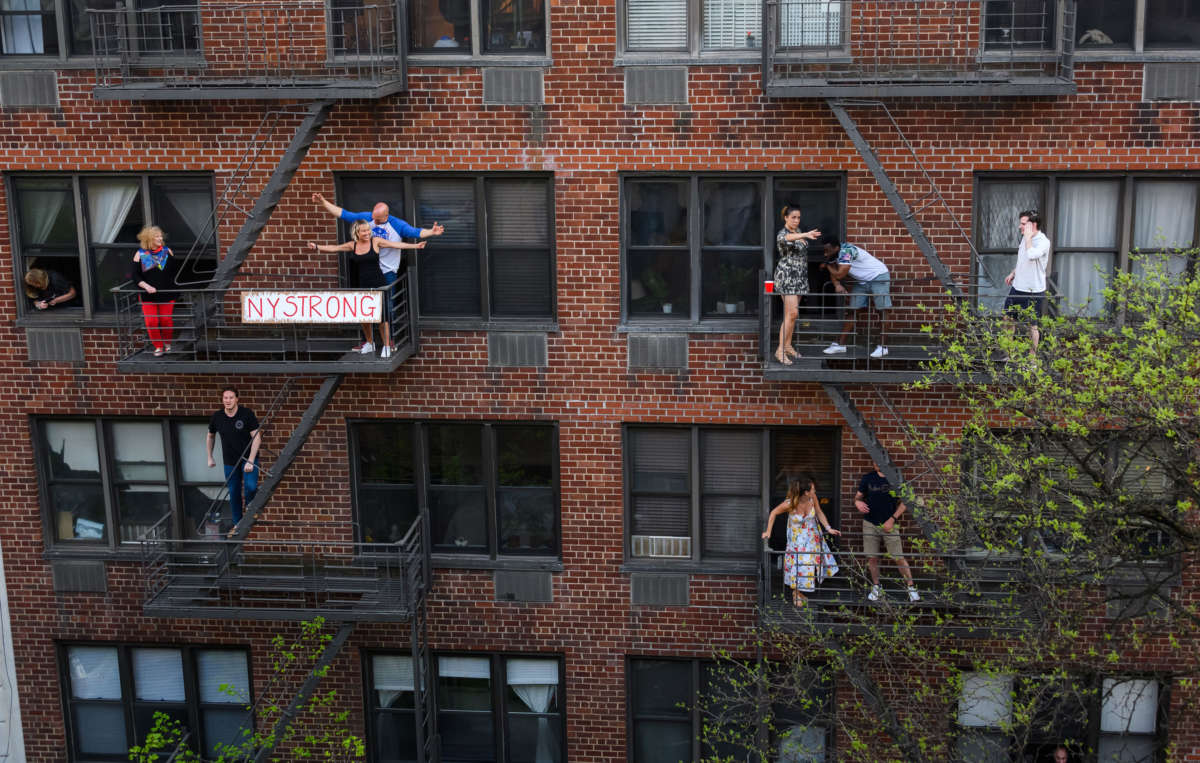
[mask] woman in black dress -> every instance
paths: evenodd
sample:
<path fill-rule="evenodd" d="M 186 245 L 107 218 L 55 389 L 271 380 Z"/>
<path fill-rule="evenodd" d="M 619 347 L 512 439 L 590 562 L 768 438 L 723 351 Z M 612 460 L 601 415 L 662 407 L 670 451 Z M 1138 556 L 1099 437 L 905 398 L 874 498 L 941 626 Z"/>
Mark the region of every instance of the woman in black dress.
<path fill-rule="evenodd" d="M 801 212 L 797 206 L 785 205 L 780 213 L 785 225 L 778 233 L 776 238 L 778 259 L 774 273 L 774 292 L 783 296 L 784 314 L 779 337 L 779 345 L 774 357 L 783 365 L 792 365 L 792 358 L 801 357 L 792 346 L 793 329 L 798 316 L 798 306 L 800 297 L 807 295 L 809 290 L 807 251 L 807 242 L 821 238 L 821 232 L 815 229 L 805 232 L 800 231 Z"/>
<path fill-rule="evenodd" d="M 165 244 L 163 230 L 157 226 L 148 226 L 139 231 L 138 238 L 141 246 L 134 255 L 129 278 L 143 291 L 139 295 L 147 332 L 156 357 L 171 351 L 173 334 L 173 310 L 178 287 L 177 278 L 181 262 Z"/>
<path fill-rule="evenodd" d="M 351 241 L 337 245 L 320 245 L 310 242 L 309 247 L 314 250 L 327 253 L 338 252 L 352 252 L 351 262 L 356 265 L 358 274 L 356 286 L 360 288 L 385 288 L 387 284 L 379 264 L 379 252 L 381 248 L 412 249 L 421 249 L 425 247 L 426 241 L 416 244 L 393 242 L 374 235 L 370 221 L 356 221 L 351 228 Z M 365 341 L 353 350 L 362 354 L 370 354 L 374 352 L 372 323 L 362 323 Z M 381 321 L 382 357 L 386 358 L 391 356 L 390 333 L 390 326 L 385 314 Z"/>

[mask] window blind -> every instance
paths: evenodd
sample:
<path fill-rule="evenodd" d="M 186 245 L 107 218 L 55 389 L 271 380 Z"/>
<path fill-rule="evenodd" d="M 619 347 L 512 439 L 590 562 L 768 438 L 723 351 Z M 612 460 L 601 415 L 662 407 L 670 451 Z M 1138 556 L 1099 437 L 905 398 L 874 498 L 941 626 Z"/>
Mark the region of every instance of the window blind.
<path fill-rule="evenodd" d="M 687 0 L 628 0 L 626 9 L 627 17 L 627 47 L 631 50 L 682 50 L 687 48 Z"/>
<path fill-rule="evenodd" d="M 516 180 L 502 179 L 488 182 L 486 204 L 488 228 L 488 243 L 490 247 L 544 247 L 549 245 L 549 219 L 547 189 L 545 180 Z"/>
<path fill-rule="evenodd" d="M 442 656 L 438 658 L 439 664 L 439 677 L 444 678 L 463 678 L 490 679 L 490 666 L 488 658 Z"/>
<path fill-rule="evenodd" d="M 1151 734 L 1155 732 L 1158 700 L 1158 687 L 1156 681 L 1144 679 L 1131 679 L 1121 680 L 1106 678 L 1103 683 L 1103 698 L 1101 716 L 1101 731 L 1107 733 L 1136 734 Z"/>
<path fill-rule="evenodd" d="M 962 687 L 958 710 L 958 722 L 963 726 L 979 728 L 995 728 L 1004 727 L 1010 722 L 1012 713 L 1012 691 L 1013 679 L 1011 675 L 989 675 L 981 673 L 965 673 L 962 678 Z"/>
<path fill-rule="evenodd" d="M 507 683 L 513 685 L 557 685 L 559 680 L 558 673 L 558 660 L 549 659 L 510 658 L 506 661 L 507 677 Z"/>
<path fill-rule="evenodd" d="M 244 652 L 225 650 L 203 650 L 196 653 L 199 690 L 201 703 L 242 703 L 249 700 L 249 683 L 246 656 Z M 222 685 L 226 685 L 233 691 L 232 695 L 220 689 Z"/>
<path fill-rule="evenodd" d="M 721 49 L 759 46 L 761 29 L 761 3 L 757 0 L 703 0 L 703 30 L 702 37 L 703 47 L 707 49 Z M 748 41 L 748 33 L 752 36 Z"/>
<path fill-rule="evenodd" d="M 148 701 L 181 702 L 186 701 L 183 673 L 182 654 L 176 649 L 133 649 L 132 655 L 135 691 L 137 700 Z"/>
<path fill-rule="evenodd" d="M 78 699 L 121 699 L 121 682 L 116 648 L 107 647 L 72 647 L 69 651 L 69 661 L 72 691 L 72 696 Z"/>

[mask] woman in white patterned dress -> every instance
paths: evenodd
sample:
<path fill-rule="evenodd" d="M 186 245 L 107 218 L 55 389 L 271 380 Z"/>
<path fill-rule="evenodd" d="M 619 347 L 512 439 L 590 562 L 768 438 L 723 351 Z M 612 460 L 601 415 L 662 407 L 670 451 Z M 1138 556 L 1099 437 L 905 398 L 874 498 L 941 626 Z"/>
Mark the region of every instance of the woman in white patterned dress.
<path fill-rule="evenodd" d="M 793 602 L 797 607 L 806 603 L 805 592 L 812 592 L 818 582 L 838 573 L 838 566 L 820 531 L 821 526 L 831 535 L 840 535 L 840 531 L 831 527 L 820 507 L 816 494 L 815 480 L 806 475 L 790 479 L 787 498 L 769 514 L 766 531 L 761 535 L 764 539 L 769 538 L 777 515 L 788 513 L 787 543 L 784 559 L 784 584 L 793 589 Z"/>

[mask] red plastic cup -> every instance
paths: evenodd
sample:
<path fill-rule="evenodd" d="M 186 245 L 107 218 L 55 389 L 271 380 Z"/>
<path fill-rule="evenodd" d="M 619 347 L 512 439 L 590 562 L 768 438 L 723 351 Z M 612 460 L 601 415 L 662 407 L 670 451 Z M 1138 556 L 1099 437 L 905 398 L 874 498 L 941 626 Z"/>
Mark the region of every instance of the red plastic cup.
<path fill-rule="evenodd" d="M 769 294 L 774 294 L 774 280 L 765 280 L 764 283 L 764 293 Z"/>

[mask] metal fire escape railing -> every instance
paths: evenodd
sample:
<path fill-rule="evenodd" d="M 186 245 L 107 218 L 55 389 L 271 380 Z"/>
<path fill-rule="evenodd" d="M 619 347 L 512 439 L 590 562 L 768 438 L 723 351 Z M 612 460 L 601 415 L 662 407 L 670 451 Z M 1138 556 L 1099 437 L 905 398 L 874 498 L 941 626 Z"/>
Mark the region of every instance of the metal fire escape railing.
<path fill-rule="evenodd" d="M 406 89 L 406 4 L 396 0 L 342 7 L 319 0 L 254 0 L 247 2 L 204 1 L 139 8 L 140 3 L 118 3 L 114 8 L 88 10 L 95 56 L 96 98 L 150 100 L 256 98 L 304 99 L 319 98 L 379 98 Z"/>

